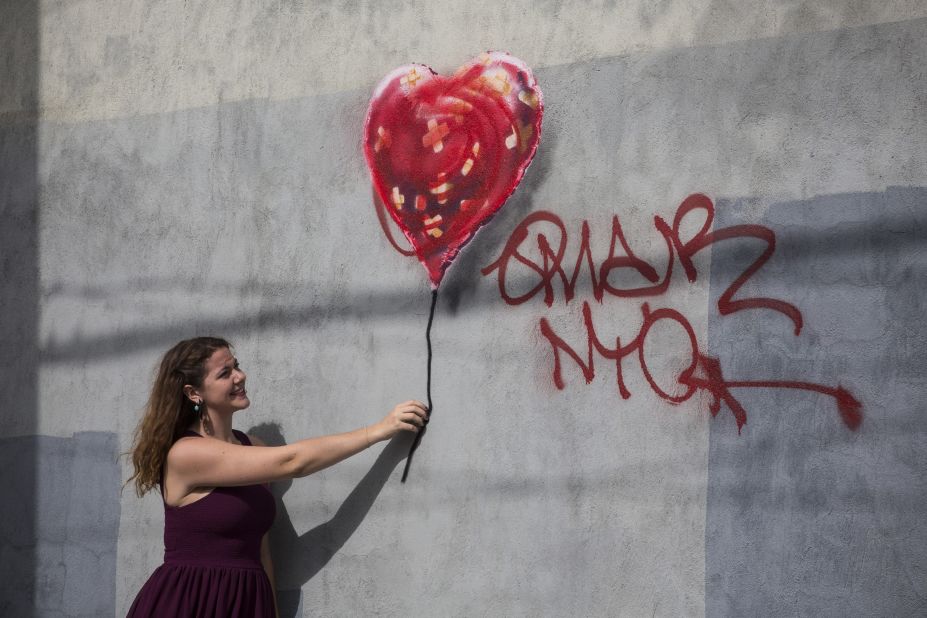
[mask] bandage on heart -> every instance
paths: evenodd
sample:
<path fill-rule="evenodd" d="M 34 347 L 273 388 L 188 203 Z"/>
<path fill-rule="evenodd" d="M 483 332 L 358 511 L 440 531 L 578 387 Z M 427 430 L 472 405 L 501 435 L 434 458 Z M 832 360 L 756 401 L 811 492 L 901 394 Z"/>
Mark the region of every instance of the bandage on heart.
<path fill-rule="evenodd" d="M 375 191 L 409 241 L 427 271 L 434 290 L 438 288 L 445 272 L 461 249 L 502 206 L 516 188 L 535 153 L 540 137 L 544 99 L 529 68 L 516 58 L 501 52 L 488 52 L 461 67 L 451 78 L 439 75 L 425 65 L 413 64 L 400 67 L 386 75 L 377 87 L 370 102 L 365 125 L 364 148 Z"/>

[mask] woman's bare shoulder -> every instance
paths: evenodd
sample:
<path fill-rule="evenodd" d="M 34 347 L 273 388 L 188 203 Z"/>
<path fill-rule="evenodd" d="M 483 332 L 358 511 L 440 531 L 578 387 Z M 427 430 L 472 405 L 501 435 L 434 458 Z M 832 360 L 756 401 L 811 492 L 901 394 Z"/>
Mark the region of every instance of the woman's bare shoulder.
<path fill-rule="evenodd" d="M 210 444 L 211 440 L 206 440 L 201 436 L 187 435 L 179 438 L 172 444 L 167 454 L 167 459 L 169 463 L 178 463 L 182 461 L 186 461 L 201 454 L 205 451 L 209 451 Z"/>

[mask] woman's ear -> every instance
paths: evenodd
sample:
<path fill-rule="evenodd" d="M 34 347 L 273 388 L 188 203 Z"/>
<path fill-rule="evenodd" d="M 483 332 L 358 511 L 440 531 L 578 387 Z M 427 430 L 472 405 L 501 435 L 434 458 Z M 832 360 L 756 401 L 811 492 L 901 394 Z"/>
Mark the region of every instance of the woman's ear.
<path fill-rule="evenodd" d="M 195 404 L 198 404 L 202 402 L 202 398 L 196 390 L 192 385 L 185 385 L 183 389 L 184 394 L 189 400 Z"/>

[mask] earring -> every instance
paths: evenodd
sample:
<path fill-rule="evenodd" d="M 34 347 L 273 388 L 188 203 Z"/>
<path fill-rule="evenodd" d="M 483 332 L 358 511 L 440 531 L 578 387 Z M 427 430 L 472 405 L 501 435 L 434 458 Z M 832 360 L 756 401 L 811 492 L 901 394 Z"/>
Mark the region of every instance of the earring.
<path fill-rule="evenodd" d="M 194 408 L 193 409 L 195 413 L 199 414 L 200 412 L 200 406 L 198 402 L 195 402 Z"/>

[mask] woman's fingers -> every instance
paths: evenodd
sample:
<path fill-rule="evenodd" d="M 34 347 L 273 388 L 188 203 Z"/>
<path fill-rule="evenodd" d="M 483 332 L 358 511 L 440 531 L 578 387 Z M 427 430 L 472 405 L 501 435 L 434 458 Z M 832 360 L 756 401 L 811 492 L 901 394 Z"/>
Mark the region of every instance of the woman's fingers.
<path fill-rule="evenodd" d="M 426 405 L 416 401 L 410 401 L 399 405 L 399 407 L 403 413 L 410 413 L 423 420 L 427 420 L 428 416 L 428 410 Z"/>
<path fill-rule="evenodd" d="M 398 431 L 403 431 L 418 432 L 427 424 L 428 418 L 428 409 L 426 405 L 416 400 L 410 400 L 396 405 L 386 419 L 393 426 L 388 435 L 393 435 Z"/>
<path fill-rule="evenodd" d="M 423 427 L 425 424 L 425 419 L 418 414 L 411 412 L 405 412 L 400 416 L 399 421 L 407 425 L 410 425 L 416 429 Z"/>
<path fill-rule="evenodd" d="M 417 432 L 426 424 L 428 416 L 427 407 L 419 401 L 411 400 L 397 405 L 394 411 L 402 429 Z"/>
<path fill-rule="evenodd" d="M 411 411 L 416 413 L 420 413 L 427 416 L 428 411 L 427 406 L 423 403 L 415 400 L 411 400 L 398 405 L 405 411 Z"/>

